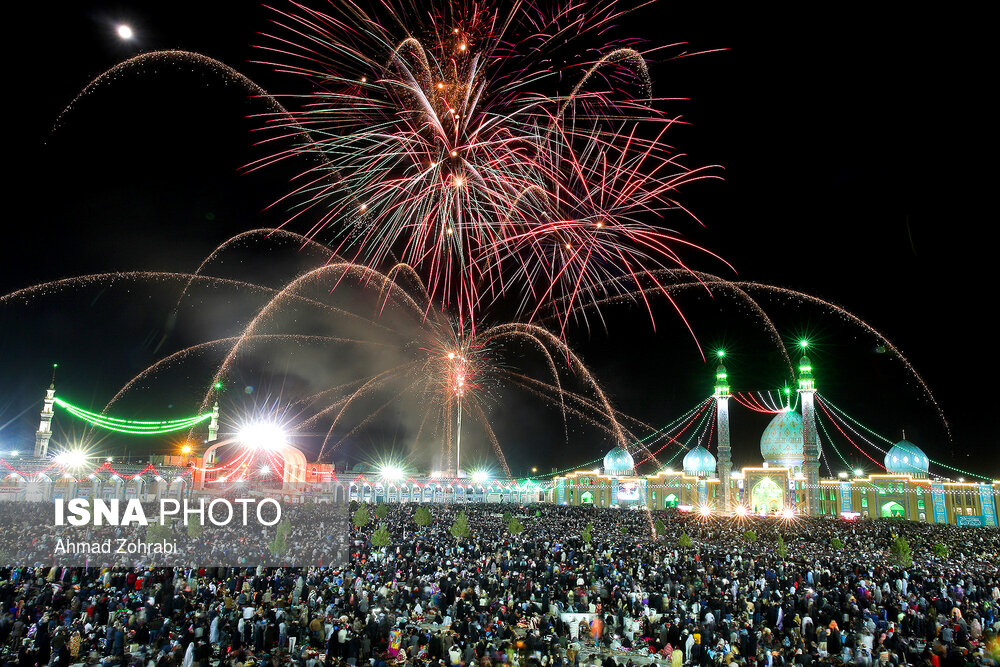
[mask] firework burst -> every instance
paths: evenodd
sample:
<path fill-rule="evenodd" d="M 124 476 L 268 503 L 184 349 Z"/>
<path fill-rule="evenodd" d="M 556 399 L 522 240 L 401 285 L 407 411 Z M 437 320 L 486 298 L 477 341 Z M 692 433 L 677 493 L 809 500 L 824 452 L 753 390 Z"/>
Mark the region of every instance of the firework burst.
<path fill-rule="evenodd" d="M 622 12 L 614 2 L 567 2 L 552 11 L 521 1 L 506 10 L 444 2 L 428 7 L 382 2 L 375 15 L 350 2 L 336 4 L 325 14 L 296 3 L 289 11 L 276 10 L 275 28 L 264 46 L 277 70 L 306 77 L 313 88 L 290 113 L 265 114 L 271 141 L 290 139 L 253 169 L 305 153 L 323 160 L 302 173 L 284 202 L 296 208 L 290 221 L 308 220 L 306 236 L 332 238 L 339 254 L 374 269 L 401 261 L 423 275 L 431 300 L 455 312 L 460 326 L 473 325 L 480 308 L 513 290 L 523 298 L 522 310 L 535 316 L 564 294 L 563 327 L 582 288 L 615 276 L 622 284 L 664 267 L 684 267 L 682 252 L 695 246 L 660 226 L 664 213 L 683 209 L 675 197 L 679 186 L 711 173 L 685 167 L 662 135 L 676 121 L 654 107 L 645 53 L 634 42 L 600 42 Z"/>

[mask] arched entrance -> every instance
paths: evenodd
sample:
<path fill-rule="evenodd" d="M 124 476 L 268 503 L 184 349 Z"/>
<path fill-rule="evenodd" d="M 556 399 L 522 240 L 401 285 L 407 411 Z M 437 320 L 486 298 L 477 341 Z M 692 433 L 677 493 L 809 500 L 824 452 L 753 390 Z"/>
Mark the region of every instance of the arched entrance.
<path fill-rule="evenodd" d="M 779 511 L 783 504 L 783 492 L 780 486 L 775 483 L 771 478 L 764 478 L 754 486 L 751 495 L 751 504 L 754 512 L 758 513 L 760 512 L 775 513 Z"/>
<path fill-rule="evenodd" d="M 882 505 L 880 512 L 880 517 L 905 517 L 906 512 L 904 507 L 896 501 L 890 501 Z"/>
<path fill-rule="evenodd" d="M 593 504 L 593 494 L 589 491 L 584 491 L 581 495 L 581 504 Z"/>
<path fill-rule="evenodd" d="M 664 498 L 664 506 L 668 508 L 676 507 L 679 503 L 679 500 L 675 494 L 671 493 Z"/>

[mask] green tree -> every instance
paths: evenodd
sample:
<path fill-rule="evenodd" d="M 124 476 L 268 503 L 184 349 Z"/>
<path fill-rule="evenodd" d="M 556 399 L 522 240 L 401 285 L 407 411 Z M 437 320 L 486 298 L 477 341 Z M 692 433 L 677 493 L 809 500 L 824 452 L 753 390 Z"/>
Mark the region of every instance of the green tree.
<path fill-rule="evenodd" d="M 379 503 L 376 507 L 375 514 L 376 518 L 381 521 L 385 519 L 388 514 L 388 506 L 383 503 Z"/>
<path fill-rule="evenodd" d="M 901 567 L 909 567 L 912 563 L 912 557 L 910 545 L 906 539 L 901 535 L 896 537 L 890 547 L 890 555 L 892 562 Z"/>
<path fill-rule="evenodd" d="M 682 533 L 678 541 L 678 545 L 682 548 L 689 548 L 693 546 L 693 542 L 690 536 L 686 533 Z"/>
<path fill-rule="evenodd" d="M 581 534 L 581 538 L 586 544 L 590 544 L 592 541 L 592 536 L 593 526 L 592 522 L 588 522 L 587 526 L 584 529 Z"/>
<path fill-rule="evenodd" d="M 468 527 L 468 519 L 463 509 L 461 510 L 456 517 L 450 529 L 451 534 L 457 539 L 463 539 L 468 537 L 471 533 Z"/>
<path fill-rule="evenodd" d="M 513 514 L 509 511 L 505 511 L 503 514 L 503 519 L 504 523 L 509 524 L 512 518 L 513 518 Z"/>
<path fill-rule="evenodd" d="M 201 537 L 203 530 L 203 525 L 199 520 L 195 519 L 188 522 L 187 527 L 187 533 L 189 538 L 196 540 Z"/>
<path fill-rule="evenodd" d="M 779 534 L 775 543 L 775 548 L 776 552 L 782 560 L 786 559 L 788 551 L 785 543 L 781 534 Z"/>
<path fill-rule="evenodd" d="M 752 530 L 747 530 L 744 534 L 744 539 L 749 543 L 755 543 L 758 538 L 757 534 Z"/>
<path fill-rule="evenodd" d="M 382 549 L 390 545 L 391 541 L 388 531 L 384 524 L 380 524 L 379 528 L 373 533 L 370 541 L 372 546 Z"/>
<path fill-rule="evenodd" d="M 508 523 L 508 528 L 509 532 L 513 535 L 518 535 L 524 531 L 524 527 L 521 523 L 517 518 L 512 516 Z"/>
<path fill-rule="evenodd" d="M 149 543 L 163 542 L 172 538 L 172 531 L 168 525 L 156 523 L 152 523 L 147 526 L 146 531 L 146 541 Z"/>
<path fill-rule="evenodd" d="M 269 545 L 269 549 L 272 554 L 278 555 L 286 553 L 289 548 L 288 539 L 292 529 L 289 519 L 283 519 L 278 525 L 276 529 L 276 533 L 275 537 Z"/>
<path fill-rule="evenodd" d="M 941 543 L 936 543 L 932 546 L 932 550 L 935 555 L 942 558 L 947 557 L 948 553 L 948 547 Z"/>
<path fill-rule="evenodd" d="M 662 537 L 666 531 L 666 527 L 662 520 L 657 519 L 654 525 L 654 533 L 657 538 Z"/>
<path fill-rule="evenodd" d="M 840 539 L 835 537 L 831 541 L 831 545 L 834 550 L 842 550 L 844 547 L 844 543 Z"/>
<path fill-rule="evenodd" d="M 430 526 L 433 521 L 433 518 L 430 511 L 427 507 L 422 505 L 416 511 L 414 515 L 414 522 L 420 527 L 425 527 Z"/>
<path fill-rule="evenodd" d="M 370 514 L 365 504 L 361 504 L 353 517 L 353 522 L 356 527 L 360 528 L 369 524 L 371 520 Z"/>

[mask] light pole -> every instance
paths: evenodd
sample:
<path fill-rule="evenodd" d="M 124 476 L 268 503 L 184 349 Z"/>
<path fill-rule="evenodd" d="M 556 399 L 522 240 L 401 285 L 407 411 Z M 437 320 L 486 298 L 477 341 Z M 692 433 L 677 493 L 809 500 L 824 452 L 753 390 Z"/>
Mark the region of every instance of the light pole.
<path fill-rule="evenodd" d="M 453 362 L 453 390 L 457 399 L 456 422 L 456 444 L 455 475 L 458 476 L 460 472 L 461 440 L 462 418 L 462 412 L 465 383 L 465 358 L 460 353 L 452 352 L 448 352 L 448 359 Z"/>

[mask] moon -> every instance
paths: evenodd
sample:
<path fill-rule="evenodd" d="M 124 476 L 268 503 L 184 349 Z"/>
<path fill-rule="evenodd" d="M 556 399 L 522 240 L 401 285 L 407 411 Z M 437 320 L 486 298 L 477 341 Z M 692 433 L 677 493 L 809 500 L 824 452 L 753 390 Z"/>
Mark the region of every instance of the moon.
<path fill-rule="evenodd" d="M 130 26 L 123 24 L 119 24 L 116 31 L 119 37 L 124 40 L 129 40 L 133 37 L 134 33 Z"/>

